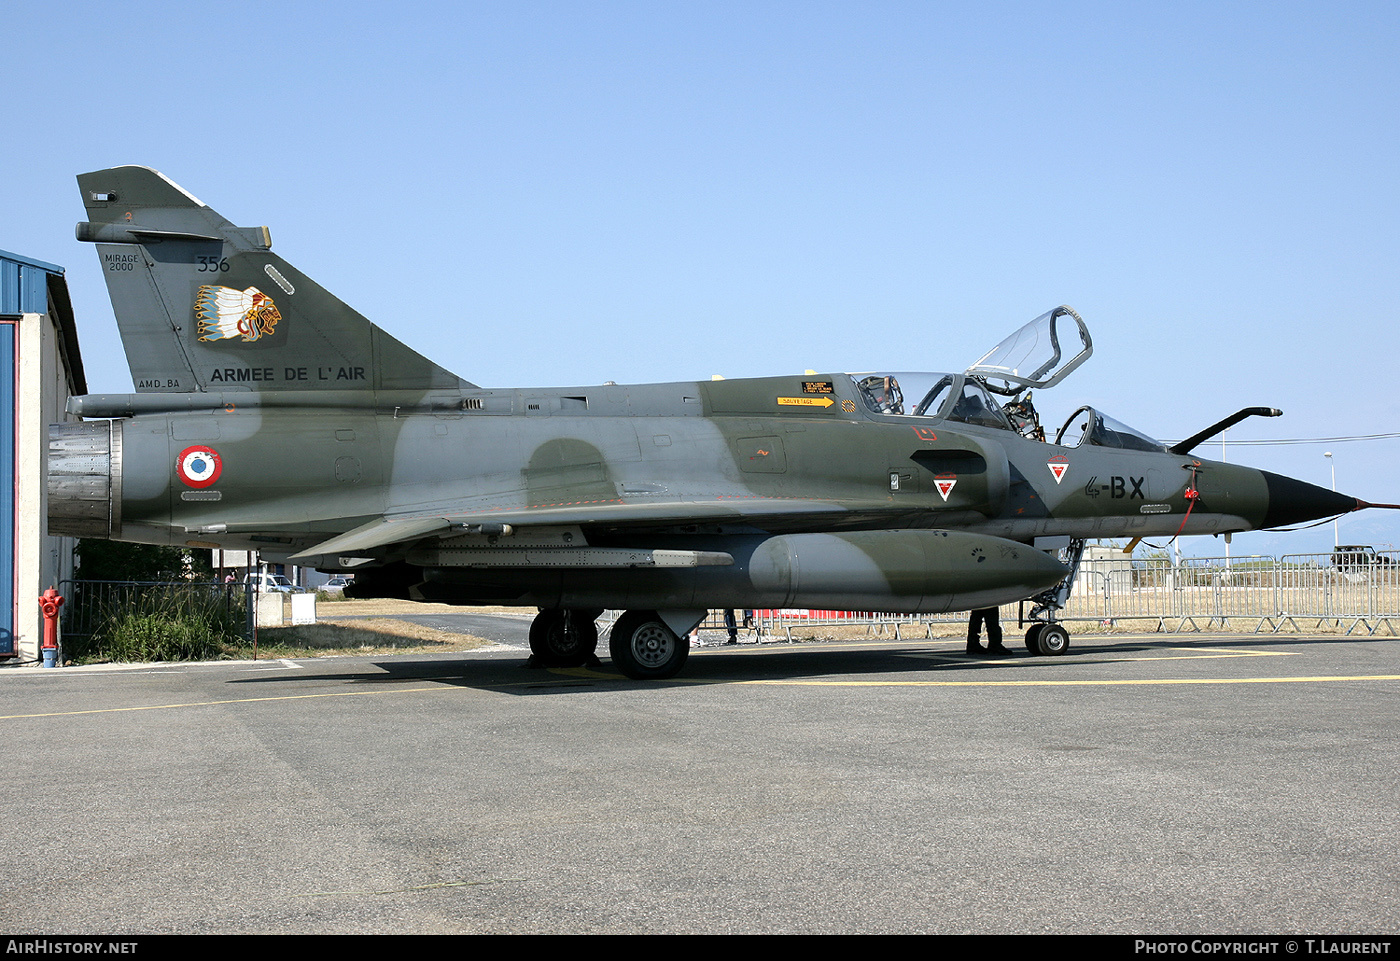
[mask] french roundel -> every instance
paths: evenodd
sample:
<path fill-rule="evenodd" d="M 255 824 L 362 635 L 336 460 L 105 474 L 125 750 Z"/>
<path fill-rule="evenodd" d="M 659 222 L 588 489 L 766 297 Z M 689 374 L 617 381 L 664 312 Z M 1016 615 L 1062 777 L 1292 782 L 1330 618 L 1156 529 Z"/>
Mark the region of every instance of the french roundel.
<path fill-rule="evenodd" d="M 215 483 L 221 474 L 222 464 L 219 454 L 211 448 L 203 446 L 193 446 L 182 451 L 177 460 L 177 472 L 182 482 L 193 488 L 205 488 Z"/>

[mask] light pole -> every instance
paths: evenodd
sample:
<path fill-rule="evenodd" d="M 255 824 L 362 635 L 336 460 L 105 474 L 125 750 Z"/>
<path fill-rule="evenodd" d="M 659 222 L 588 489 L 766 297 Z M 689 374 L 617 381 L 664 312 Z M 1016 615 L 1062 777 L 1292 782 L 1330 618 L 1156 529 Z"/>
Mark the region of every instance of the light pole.
<path fill-rule="evenodd" d="M 1324 452 L 1324 456 L 1328 459 L 1331 470 L 1331 486 L 1334 493 L 1336 492 L 1335 469 L 1335 462 L 1333 458 L 1333 452 Z M 1334 527 L 1334 550 L 1339 545 L 1338 526 L 1338 520 L 1334 517 L 1333 525 Z"/>
<path fill-rule="evenodd" d="M 1230 552 L 1230 547 L 1232 536 L 1229 532 L 1224 535 L 1225 555 L 1225 560 L 1226 576 L 1230 577 L 1230 565 L 1231 561 Z M 1222 463 L 1227 462 L 1226 447 L 1226 434 L 1229 429 L 1228 427 L 1221 431 L 1221 457 Z"/>

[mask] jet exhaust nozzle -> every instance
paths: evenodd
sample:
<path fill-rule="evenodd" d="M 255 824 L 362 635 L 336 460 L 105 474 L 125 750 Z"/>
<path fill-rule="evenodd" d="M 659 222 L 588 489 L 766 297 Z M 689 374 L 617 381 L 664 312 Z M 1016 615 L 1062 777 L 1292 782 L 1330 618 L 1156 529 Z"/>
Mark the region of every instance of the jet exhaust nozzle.
<path fill-rule="evenodd" d="M 80 423 L 62 423 L 49 425 L 47 492 L 48 496 L 48 531 L 49 535 L 104 539 L 118 538 L 121 530 L 120 497 L 122 465 L 122 433 L 120 421 L 89 421 Z"/>

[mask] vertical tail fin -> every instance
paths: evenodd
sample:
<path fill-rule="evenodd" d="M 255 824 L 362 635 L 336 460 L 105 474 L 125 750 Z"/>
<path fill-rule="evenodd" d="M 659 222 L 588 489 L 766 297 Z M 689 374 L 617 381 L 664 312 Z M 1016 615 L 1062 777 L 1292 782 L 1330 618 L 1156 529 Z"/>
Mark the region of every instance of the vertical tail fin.
<path fill-rule="evenodd" d="M 100 260 L 137 391 L 420 389 L 475 387 L 407 347 L 273 253 L 267 228 L 238 228 L 155 170 L 127 165 L 77 176 L 89 219 L 77 225 L 77 239 L 97 244 Z"/>

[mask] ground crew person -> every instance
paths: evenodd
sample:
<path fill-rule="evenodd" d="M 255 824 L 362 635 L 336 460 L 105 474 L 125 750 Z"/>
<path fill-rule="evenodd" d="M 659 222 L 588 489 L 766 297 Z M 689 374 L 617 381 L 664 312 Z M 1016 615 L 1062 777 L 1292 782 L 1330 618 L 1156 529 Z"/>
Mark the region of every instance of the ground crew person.
<path fill-rule="evenodd" d="M 1011 654 L 1009 650 L 1003 646 L 1003 636 L 999 621 L 999 610 L 995 607 L 985 609 L 973 610 L 970 615 L 967 639 L 967 654 L 976 656 L 985 655 L 1000 656 Z M 981 628 L 985 621 L 989 644 L 984 649 L 980 643 Z"/>

